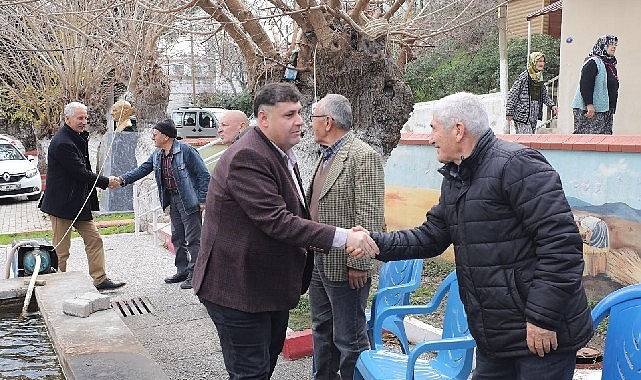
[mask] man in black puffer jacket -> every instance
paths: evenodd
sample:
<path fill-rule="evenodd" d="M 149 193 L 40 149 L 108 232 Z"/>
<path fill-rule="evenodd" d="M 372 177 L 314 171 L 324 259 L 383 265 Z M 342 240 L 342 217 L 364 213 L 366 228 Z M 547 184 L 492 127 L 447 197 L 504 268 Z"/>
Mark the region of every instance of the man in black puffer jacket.
<path fill-rule="evenodd" d="M 435 108 L 430 141 L 437 149 L 437 159 L 445 165 L 438 171 L 444 176 L 439 202 L 427 214 L 427 220 L 420 226 L 413 229 L 388 233 L 372 232 L 371 236 L 380 249 L 379 260 L 386 261 L 433 257 L 442 253 L 450 244 L 454 245 L 457 277 L 471 332 L 477 343 L 476 368 L 472 379 L 572 380 L 576 352 L 588 342 L 593 333 L 591 316 L 582 282 L 583 267 L 582 242 L 558 174 L 538 151 L 496 138 L 489 126 L 488 117 L 477 97 L 468 93 L 458 93 L 441 99 Z"/>

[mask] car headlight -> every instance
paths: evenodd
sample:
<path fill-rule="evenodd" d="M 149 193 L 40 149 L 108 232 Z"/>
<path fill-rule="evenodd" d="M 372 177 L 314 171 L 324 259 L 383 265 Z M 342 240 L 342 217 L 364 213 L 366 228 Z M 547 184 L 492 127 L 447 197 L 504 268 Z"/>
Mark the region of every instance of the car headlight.
<path fill-rule="evenodd" d="M 38 173 L 38 171 L 35 167 L 34 169 L 27 170 L 25 173 L 25 176 L 28 178 L 30 178 L 34 176 Z"/>

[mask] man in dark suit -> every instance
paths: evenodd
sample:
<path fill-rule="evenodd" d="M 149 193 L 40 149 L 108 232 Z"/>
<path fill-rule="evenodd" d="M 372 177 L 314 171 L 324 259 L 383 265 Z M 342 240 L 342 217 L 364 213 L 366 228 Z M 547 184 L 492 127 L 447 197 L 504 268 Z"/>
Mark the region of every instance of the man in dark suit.
<path fill-rule="evenodd" d="M 258 92 L 254 101 L 254 112 L 259 124 L 228 148 L 216 165 L 209 184 L 200 250 L 193 275 L 193 290 L 205 306 L 218 331 L 226 368 L 231 380 L 270 378 L 284 343 L 290 309 L 296 307 L 301 293 L 306 292 L 311 274 L 312 255 L 306 251 L 329 252 L 331 247 L 362 246 L 366 243 L 352 239 L 360 234 L 351 231 L 310 221 L 304 197 L 293 147 L 300 141 L 303 122 L 301 115 L 300 92 L 290 83 L 274 83 L 263 86 Z M 370 255 L 376 247 L 370 243 Z"/>
<path fill-rule="evenodd" d="M 307 193 L 312 220 L 345 228 L 360 225 L 371 231 L 382 231 L 384 223 L 384 194 L 385 188 L 382 156 L 351 132 L 352 110 L 348 99 L 338 94 L 329 94 L 320 100 L 310 118 L 315 140 L 321 147 L 321 155 L 317 161 L 313 179 Z M 309 290 L 314 349 L 314 380 L 352 379 L 355 365 L 360 352 L 369 348 L 366 324 L 365 310 L 371 284 L 372 259 L 359 259 L 349 256 L 343 249 L 333 249 L 327 254 L 315 254 L 315 263 Z"/>
<path fill-rule="evenodd" d="M 126 284 L 110 280 L 105 273 L 105 257 L 102 239 L 93 220 L 92 210 L 98 210 L 98 200 L 95 187 L 105 188 L 116 185 L 115 180 L 92 173 L 88 149 L 88 134 L 85 130 L 87 123 L 87 106 L 78 102 L 71 102 L 64 107 L 64 125 L 56 132 L 48 148 L 47 187 L 39 206 L 42 212 L 49 214 L 52 223 L 53 241 L 58 259 L 59 268 L 62 272 L 66 271 L 66 263 L 70 254 L 71 236 L 71 227 L 75 228 L 81 236 L 85 245 L 90 275 L 96 288 L 100 290 L 116 289 Z"/>

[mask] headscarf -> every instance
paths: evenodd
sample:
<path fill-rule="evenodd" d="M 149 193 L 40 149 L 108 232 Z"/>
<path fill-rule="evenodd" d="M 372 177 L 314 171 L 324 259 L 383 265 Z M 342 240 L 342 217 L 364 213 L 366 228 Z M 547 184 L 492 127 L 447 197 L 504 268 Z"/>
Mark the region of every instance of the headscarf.
<path fill-rule="evenodd" d="M 527 69 L 529 74 L 533 82 L 539 82 L 543 81 L 543 75 L 542 71 L 537 71 L 536 66 L 536 62 L 541 58 L 546 58 L 542 52 L 533 52 L 528 56 Z"/>
<path fill-rule="evenodd" d="M 589 53 L 587 59 L 594 57 L 598 57 L 602 59 L 606 64 L 616 65 L 617 61 L 615 56 L 612 56 L 607 53 L 608 46 L 612 43 L 618 43 L 618 38 L 613 35 L 605 35 L 598 38 L 595 44 Z"/>
<path fill-rule="evenodd" d="M 543 72 L 536 69 L 536 62 L 540 59 L 545 57 L 542 52 L 532 52 L 528 57 L 527 65 L 527 69 L 530 77 L 529 94 L 532 101 L 540 101 L 541 89 L 543 82 Z"/>

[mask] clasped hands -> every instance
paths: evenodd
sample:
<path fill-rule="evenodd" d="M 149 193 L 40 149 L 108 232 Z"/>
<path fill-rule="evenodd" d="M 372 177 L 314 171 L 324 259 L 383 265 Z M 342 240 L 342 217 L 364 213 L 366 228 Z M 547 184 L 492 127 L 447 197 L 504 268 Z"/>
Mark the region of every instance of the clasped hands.
<path fill-rule="evenodd" d="M 109 189 L 113 189 L 118 187 L 121 186 L 122 183 L 120 177 L 113 176 L 109 176 L 109 183 L 108 187 Z"/>
<path fill-rule="evenodd" d="M 379 252 L 379 248 L 370 236 L 368 231 L 361 226 L 357 226 L 349 230 L 345 247 L 347 253 L 356 258 L 375 258 Z"/>

